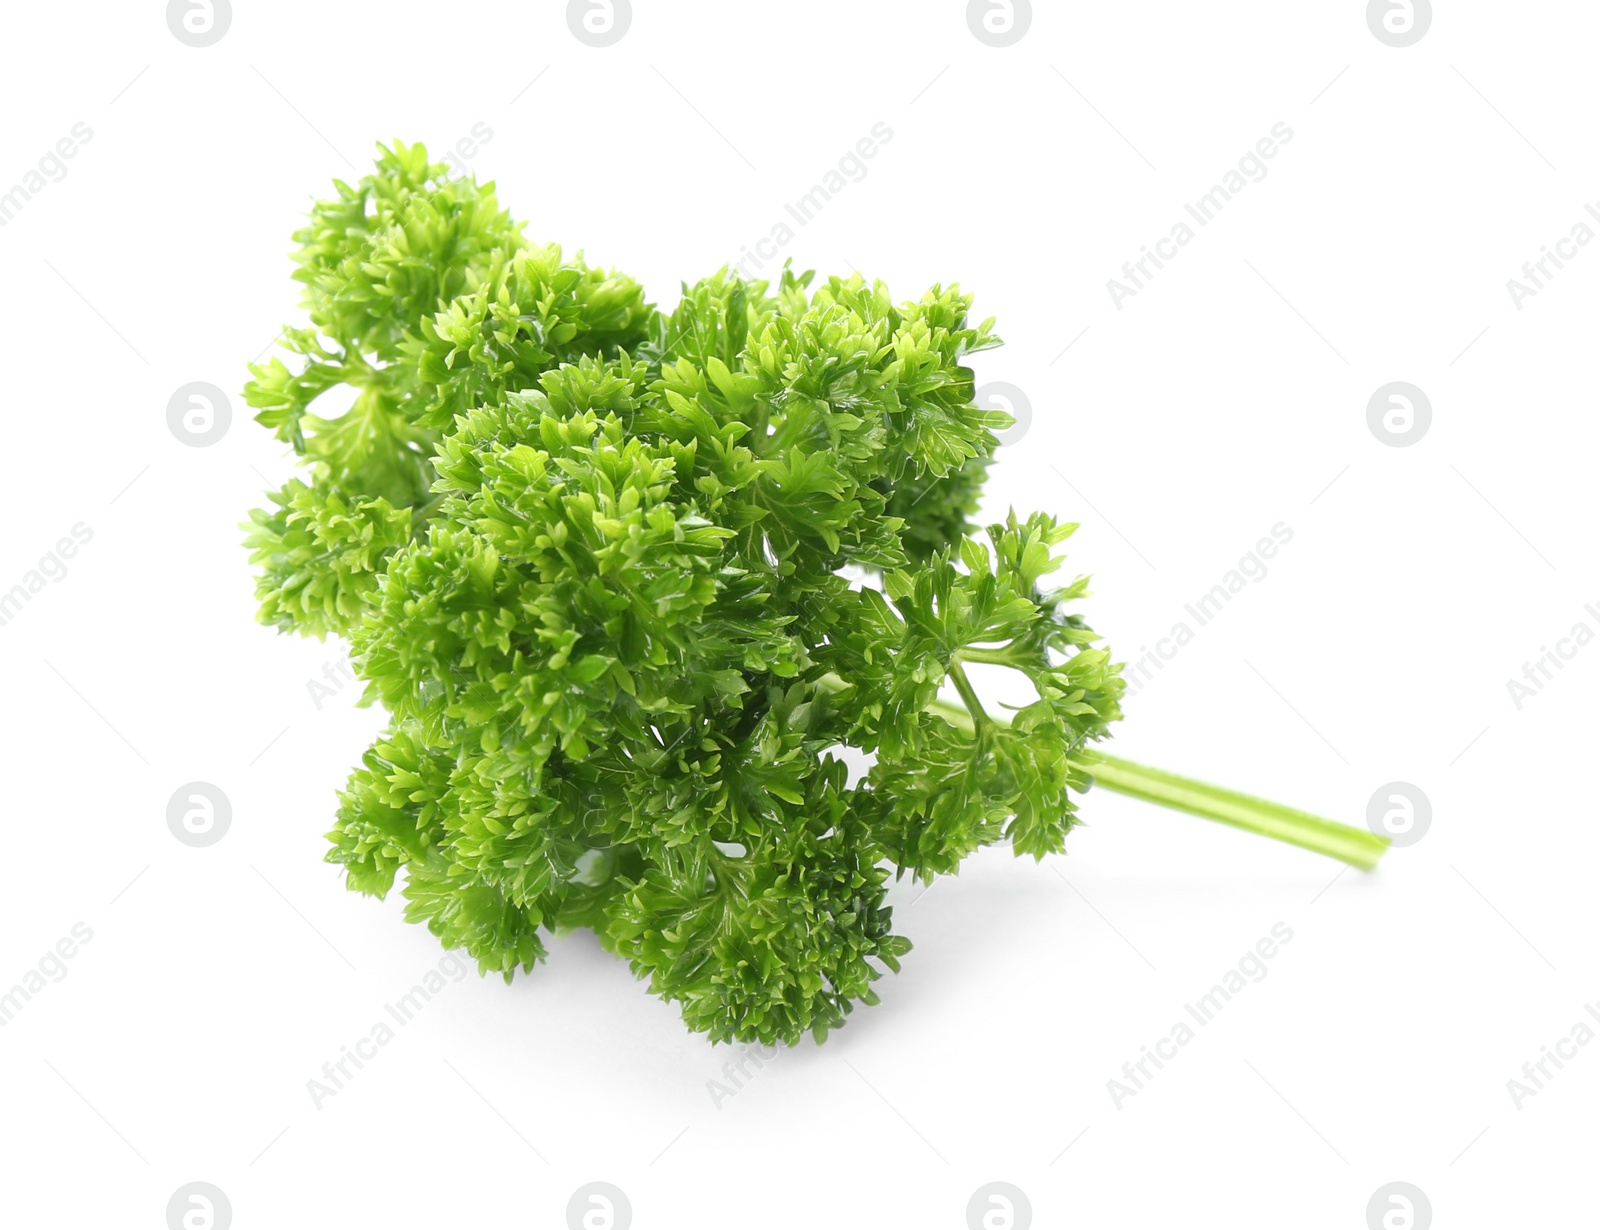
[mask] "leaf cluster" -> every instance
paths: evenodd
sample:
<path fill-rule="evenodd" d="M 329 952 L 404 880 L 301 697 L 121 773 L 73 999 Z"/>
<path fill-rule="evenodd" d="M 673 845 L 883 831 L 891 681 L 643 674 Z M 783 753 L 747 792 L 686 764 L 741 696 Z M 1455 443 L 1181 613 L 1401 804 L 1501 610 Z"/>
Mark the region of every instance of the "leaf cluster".
<path fill-rule="evenodd" d="M 542 934 L 585 925 L 711 1038 L 767 1042 L 826 1037 L 908 951 L 884 898 L 892 876 L 950 874 L 978 846 L 1002 840 L 1036 858 L 1060 849 L 1088 780 L 1075 756 L 1118 718 L 1118 670 L 1074 609 L 1086 582 L 1055 580 L 1071 527 L 1039 513 L 976 530 L 970 523 L 1005 415 L 976 407 L 968 356 L 999 342 L 955 285 L 897 304 L 881 283 L 784 272 L 774 285 L 722 272 L 687 286 L 670 314 L 647 304 L 637 282 L 527 242 L 486 185 L 449 177 L 419 146 L 394 145 L 355 187 L 341 183 L 294 238 L 309 325 L 285 332 L 295 363 L 253 367 L 248 400 L 305 467 L 248 525 L 264 622 L 291 631 L 348 638 L 367 693 L 392 719 L 343 790 L 329 854 L 358 892 L 387 894 L 403 867 L 407 916 L 508 979 L 546 955 Z M 985 714 L 964 668 L 973 662 L 1020 671 L 1036 697 L 1001 724 Z"/>

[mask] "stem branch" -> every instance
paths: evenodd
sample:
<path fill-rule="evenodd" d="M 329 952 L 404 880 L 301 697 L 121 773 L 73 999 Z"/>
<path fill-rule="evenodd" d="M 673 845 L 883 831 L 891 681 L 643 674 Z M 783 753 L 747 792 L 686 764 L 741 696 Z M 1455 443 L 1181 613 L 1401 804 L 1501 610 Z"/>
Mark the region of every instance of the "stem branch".
<path fill-rule="evenodd" d="M 1363 829 L 1339 823 L 1290 807 L 1145 766 L 1097 751 L 1080 753 L 1084 765 L 1098 784 L 1109 790 L 1216 821 L 1330 856 L 1363 870 L 1373 870 L 1390 844 L 1388 840 Z"/>
<path fill-rule="evenodd" d="M 948 676 L 964 702 L 975 731 L 982 728 L 989 719 L 960 662 L 953 662 L 949 669 Z"/>
<path fill-rule="evenodd" d="M 970 646 L 961 649 L 958 656 L 960 661 L 1011 666 L 1017 665 L 1015 647 L 1009 644 L 997 649 L 987 649 Z"/>
<path fill-rule="evenodd" d="M 1333 857 L 1365 871 L 1374 869 L 1390 844 L 1389 840 L 1362 829 L 1336 822 L 1290 807 L 1084 748 L 1076 754 L 1076 760 L 1102 788 L 1219 822 Z M 962 707 L 937 699 L 927 708 L 963 730 L 974 731 L 974 720 Z M 965 678 L 956 684 L 960 691 Z"/>

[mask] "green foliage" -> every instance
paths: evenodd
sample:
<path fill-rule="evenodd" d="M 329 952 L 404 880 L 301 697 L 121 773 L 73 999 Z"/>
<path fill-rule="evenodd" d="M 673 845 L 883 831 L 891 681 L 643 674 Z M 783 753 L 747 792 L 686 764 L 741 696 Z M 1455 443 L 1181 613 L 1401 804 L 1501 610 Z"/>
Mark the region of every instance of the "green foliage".
<path fill-rule="evenodd" d="M 375 171 L 354 186 L 335 181 L 336 198 L 314 205 L 308 225 L 294 233 L 296 271 L 310 325 L 283 330 L 284 347 L 300 359 L 293 370 L 280 357 L 252 367 L 245 395 L 257 417 L 305 461 L 308 473 L 271 497 L 278 511 L 254 514 L 249 544 L 264 567 L 258 594 L 267 621 L 318 635 L 352 633 L 391 553 L 411 538 L 422 538 L 436 516 L 434 454 L 458 413 L 532 384 L 543 371 L 590 354 L 614 355 L 643 343 L 653 316 L 636 281 L 563 259 L 559 247 L 531 248 L 488 186 L 446 176 L 447 164 L 429 162 L 422 145 L 380 147 Z"/>
<path fill-rule="evenodd" d="M 885 894 L 892 876 L 950 874 L 978 846 L 1002 840 L 1035 859 L 1060 849 L 1088 780 L 1086 750 L 1120 716 L 1118 671 L 1074 609 L 1086 582 L 1054 582 L 1070 527 L 1040 514 L 975 531 L 969 524 L 1005 415 L 976 408 L 966 356 L 997 343 L 989 323 L 969 324 L 970 298 L 952 285 L 898 305 L 881 284 L 784 272 L 775 285 L 722 272 L 686 287 L 670 315 L 647 305 L 637 283 L 526 243 L 485 186 L 447 179 L 419 146 L 382 149 L 376 172 L 314 209 L 296 258 L 311 326 L 284 334 L 300 363 L 257 366 L 248 400 L 307 466 L 249 525 L 264 623 L 349 640 L 367 692 L 393 719 L 343 791 L 329 856 L 356 891 L 383 896 L 404 867 L 407 916 L 508 979 L 545 956 L 539 932 L 589 926 L 695 1028 L 718 1040 L 793 1041 L 836 1029 L 910 947 L 893 932 Z M 1003 665 L 1024 675 L 1037 697 L 1002 723 L 983 711 L 963 664 Z M 356 396 L 341 415 L 314 413 L 317 398 L 347 384 Z M 874 761 L 852 784 L 843 748 Z"/>

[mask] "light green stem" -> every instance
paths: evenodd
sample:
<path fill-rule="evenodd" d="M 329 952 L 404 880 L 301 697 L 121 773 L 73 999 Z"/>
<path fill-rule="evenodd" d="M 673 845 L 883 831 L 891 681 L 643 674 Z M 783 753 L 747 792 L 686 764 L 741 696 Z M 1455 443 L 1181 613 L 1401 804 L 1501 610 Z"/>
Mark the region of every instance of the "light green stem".
<path fill-rule="evenodd" d="M 1364 870 L 1373 870 L 1389 846 L 1389 840 L 1362 829 L 1336 822 L 1290 807 L 1124 760 L 1101 752 L 1087 750 L 1080 754 L 1085 767 L 1099 785 L 1112 791 L 1213 820 L 1327 855 Z"/>
<path fill-rule="evenodd" d="M 1142 765 L 1087 748 L 1077 753 L 1076 762 L 1103 788 L 1229 825 L 1327 855 L 1366 871 L 1374 869 L 1391 842 L 1366 830 L 1330 820 L 1293 808 Z M 928 708 L 964 730 L 974 730 L 972 716 L 961 706 L 937 700 Z"/>
<path fill-rule="evenodd" d="M 954 663 L 950 668 L 949 677 L 966 705 L 968 715 L 976 731 L 987 720 L 987 716 L 960 663 Z"/>

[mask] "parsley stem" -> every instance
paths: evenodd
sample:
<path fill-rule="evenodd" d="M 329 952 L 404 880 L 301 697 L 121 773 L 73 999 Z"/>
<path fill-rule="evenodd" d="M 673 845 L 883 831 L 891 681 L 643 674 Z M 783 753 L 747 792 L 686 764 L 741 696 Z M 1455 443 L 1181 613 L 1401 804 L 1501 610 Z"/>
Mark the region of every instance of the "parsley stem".
<path fill-rule="evenodd" d="M 987 649 L 970 646 L 961 649 L 958 656 L 960 661 L 967 662 L 993 664 L 1005 666 L 1017 666 L 1017 654 L 1015 645 L 1009 644 L 997 649 Z"/>
<path fill-rule="evenodd" d="M 1366 830 L 1336 822 L 1290 807 L 1087 749 L 1080 753 L 1084 766 L 1099 785 L 1109 790 L 1216 821 L 1333 857 L 1363 870 L 1374 870 L 1390 842 Z"/>
<path fill-rule="evenodd" d="M 1336 822 L 1287 806 L 1143 765 L 1084 747 L 1075 754 L 1075 761 L 1104 789 L 1223 823 L 1332 857 L 1363 870 L 1374 870 L 1390 842 L 1364 829 Z M 937 699 L 928 708 L 963 730 L 974 730 L 972 719 L 959 705 Z"/>
<path fill-rule="evenodd" d="M 982 729 L 987 723 L 989 718 L 958 660 L 950 665 L 948 676 L 960 695 L 972 720 L 975 732 Z"/>

